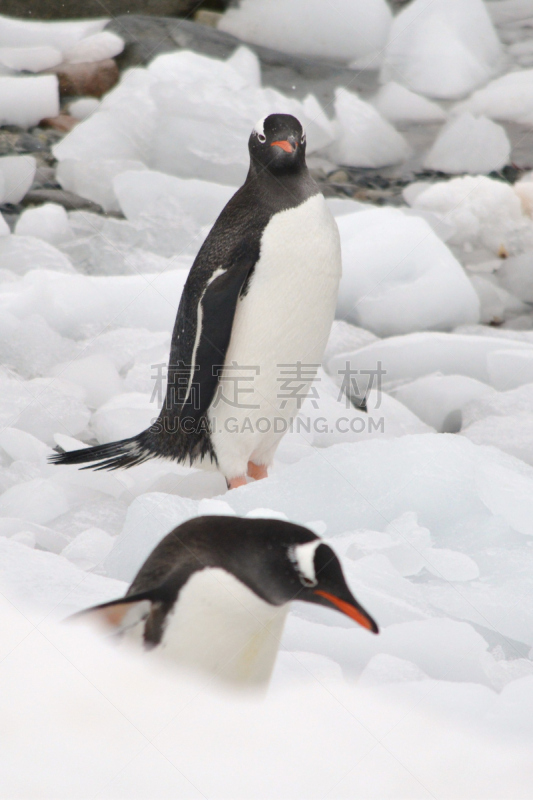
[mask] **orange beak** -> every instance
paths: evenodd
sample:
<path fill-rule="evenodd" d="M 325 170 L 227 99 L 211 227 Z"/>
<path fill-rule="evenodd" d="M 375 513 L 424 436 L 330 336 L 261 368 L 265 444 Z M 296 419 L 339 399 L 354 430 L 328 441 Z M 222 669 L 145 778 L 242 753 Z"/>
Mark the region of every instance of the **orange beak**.
<path fill-rule="evenodd" d="M 357 608 L 351 604 L 346 602 L 327 592 L 320 590 L 315 590 L 314 593 L 323 597 L 335 606 L 340 611 L 368 630 L 374 633 L 379 633 L 378 627 L 374 620 L 370 617 L 361 609 Z"/>
<path fill-rule="evenodd" d="M 278 146 L 283 150 L 288 153 L 293 153 L 297 146 L 297 143 L 294 144 L 294 146 L 287 140 L 282 140 L 271 143 L 271 146 Z"/>

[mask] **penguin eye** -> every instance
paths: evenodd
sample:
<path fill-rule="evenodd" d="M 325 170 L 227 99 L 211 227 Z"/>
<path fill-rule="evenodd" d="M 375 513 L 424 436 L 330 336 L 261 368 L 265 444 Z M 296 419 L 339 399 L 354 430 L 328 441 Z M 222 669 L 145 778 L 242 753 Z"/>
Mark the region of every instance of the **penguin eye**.
<path fill-rule="evenodd" d="M 311 587 L 316 585 L 317 581 L 306 577 L 300 574 L 299 576 L 302 584 L 307 587 Z"/>
<path fill-rule="evenodd" d="M 257 135 L 259 142 L 264 143 L 266 140 L 266 135 L 259 133 Z"/>

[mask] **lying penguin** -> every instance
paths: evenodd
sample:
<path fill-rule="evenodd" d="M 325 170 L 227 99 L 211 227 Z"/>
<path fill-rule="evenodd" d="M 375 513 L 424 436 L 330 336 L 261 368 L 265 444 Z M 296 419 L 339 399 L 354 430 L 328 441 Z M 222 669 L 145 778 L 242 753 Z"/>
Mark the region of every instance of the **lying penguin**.
<path fill-rule="evenodd" d="M 298 413 L 321 362 L 334 315 L 341 268 L 339 231 L 324 199 L 307 168 L 305 159 L 306 137 L 299 120 L 289 114 L 273 114 L 258 122 L 249 138 L 250 168 L 245 182 L 222 211 L 198 253 L 185 284 L 172 336 L 166 397 L 157 421 L 148 429 L 131 438 L 52 456 L 50 460 L 60 465 L 95 462 L 94 469 L 127 468 L 155 457 L 197 464 L 203 460 L 215 462 L 231 489 L 246 484 L 246 474 L 257 480 L 266 476 L 279 442 Z"/>
<path fill-rule="evenodd" d="M 355 599 L 347 585 L 338 559 L 331 548 L 305 527 L 274 519 L 250 519 L 221 516 L 204 516 L 192 519 L 177 527 L 158 544 L 141 568 L 124 597 L 89 609 L 76 616 L 99 622 L 123 639 L 160 654 L 178 665 L 241 684 L 260 685 L 268 682 L 274 665 L 285 619 L 291 602 L 297 600 L 316 604 L 340 611 L 373 633 L 379 633 L 377 624 Z"/>

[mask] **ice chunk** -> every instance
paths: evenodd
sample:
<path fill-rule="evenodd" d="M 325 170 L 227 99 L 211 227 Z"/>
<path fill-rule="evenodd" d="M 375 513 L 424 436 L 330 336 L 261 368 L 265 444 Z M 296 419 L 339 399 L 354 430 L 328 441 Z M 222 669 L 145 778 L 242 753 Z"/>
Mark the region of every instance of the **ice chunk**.
<path fill-rule="evenodd" d="M 414 381 L 403 385 L 392 391 L 393 396 L 397 398 L 422 420 L 440 432 L 449 433 L 455 433 L 462 429 L 463 410 L 471 401 L 479 399 L 490 398 L 496 394 L 495 390 L 487 384 L 466 375 L 449 375 L 435 374 L 421 377 Z"/>
<path fill-rule="evenodd" d="M 533 466 L 533 414 L 530 409 L 530 413 L 501 416 L 487 416 L 481 420 L 472 424 L 461 433 L 476 444 L 493 446 L 523 460 Z"/>
<path fill-rule="evenodd" d="M 375 388 L 368 390 L 361 397 L 357 396 L 358 387 L 354 377 L 351 382 L 354 393 L 353 404 L 360 404 L 364 398 L 367 410 L 363 411 L 355 407 L 323 372 L 312 387 L 309 397 L 303 404 L 299 415 L 288 434 L 292 439 L 309 441 L 314 447 L 327 447 L 338 443 L 359 441 L 369 438 L 389 438 L 414 433 L 424 433 L 432 430 L 398 401 Z M 344 376 L 338 376 L 341 387 L 345 381 Z"/>
<path fill-rule="evenodd" d="M 11 540 L 28 547 L 34 548 L 36 544 L 36 539 L 35 534 L 31 531 L 21 531 L 10 536 Z"/>
<path fill-rule="evenodd" d="M 480 302 L 480 322 L 487 324 L 500 324 L 506 320 L 515 318 L 528 312 L 528 306 L 500 286 L 497 278 L 491 274 L 483 275 L 471 274 L 471 281 L 478 295 Z"/>
<path fill-rule="evenodd" d="M 75 539 L 64 548 L 61 554 L 78 567 L 85 570 L 91 570 L 102 563 L 109 554 L 115 542 L 114 538 L 104 531 L 98 528 L 90 528 L 77 535 Z"/>
<path fill-rule="evenodd" d="M 514 295 L 524 301 L 529 303 L 533 302 L 533 272 L 532 268 L 533 260 L 533 250 L 526 253 L 506 259 L 502 262 L 498 274 L 498 280 L 501 285 Z"/>
<path fill-rule="evenodd" d="M 81 39 L 63 52 L 65 62 L 74 63 L 94 62 L 112 58 L 120 54 L 124 48 L 124 41 L 118 36 L 110 31 L 102 31 L 90 35 Z"/>
<path fill-rule="evenodd" d="M 487 366 L 491 383 L 498 389 L 503 391 L 533 382 L 533 348 L 523 351 L 510 350 L 503 347 L 487 354 Z"/>
<path fill-rule="evenodd" d="M 0 125 L 17 125 L 24 128 L 36 125 L 44 118 L 53 117 L 59 115 L 59 102 L 58 79 L 54 74 L 33 77 L 11 76 L 0 76 Z"/>
<path fill-rule="evenodd" d="M 441 122 L 447 119 L 447 113 L 437 104 L 394 81 L 390 81 L 380 88 L 376 96 L 372 99 L 372 103 L 383 117 L 393 123 L 400 122 L 418 122 L 423 123 Z"/>
<path fill-rule="evenodd" d="M 74 271 L 68 258 L 51 244 L 41 239 L 30 236 L 17 234 L 12 236 L 0 237 L 0 260 L 4 269 L 8 269 L 17 274 L 22 275 L 31 270 L 39 269 L 57 271 L 63 273 Z"/>
<path fill-rule="evenodd" d="M 419 218 L 405 216 L 401 211 L 393 209 L 374 209 L 339 218 L 343 257 L 343 275 L 340 286 L 337 315 L 380 336 L 387 336 L 424 329 L 447 330 L 463 322 L 473 322 L 479 320 L 479 299 L 460 265 L 446 246 L 433 232 L 428 223 Z"/>
<path fill-rule="evenodd" d="M 495 79 L 483 88 L 473 93 L 470 98 L 458 106 L 456 110 L 466 110 L 478 115 L 482 114 L 490 118 L 528 125 L 533 122 L 533 70 L 521 70 L 516 72 L 512 72 Z"/>
<path fill-rule="evenodd" d="M 331 145 L 328 151 L 329 156 L 337 163 L 349 166 L 377 168 L 395 164 L 404 161 L 409 153 L 409 148 L 404 138 L 378 112 L 375 108 L 344 88 L 336 88 L 335 93 L 335 111 L 338 129 L 336 141 Z"/>
<path fill-rule="evenodd" d="M 15 534 L 25 532 L 31 532 L 35 538 L 35 543 L 38 547 L 53 553 L 59 554 L 68 543 L 68 538 L 61 533 L 45 526 L 19 518 L 2 517 L 0 520 L 0 536 L 11 537 Z"/>
<path fill-rule="evenodd" d="M 467 112 L 453 119 L 440 133 L 424 160 L 424 168 L 453 174 L 462 173 L 480 174 L 502 169 L 510 161 L 511 144 L 503 127 L 482 116 L 477 118 Z"/>
<path fill-rule="evenodd" d="M 0 447 L 14 460 L 24 459 L 24 460 L 44 462 L 47 457 L 52 453 L 51 448 L 30 434 L 15 428 L 5 427 L 0 432 Z"/>
<path fill-rule="evenodd" d="M 34 157 L 30 156 L 5 156 L 0 159 L 0 202 L 3 204 L 7 203 L 16 204 L 22 199 L 32 185 L 34 179 L 36 168 L 36 161 Z M 1 84 L 2 78 L 0 78 L 0 99 L 1 97 Z M 1 99 L 0 100 L 0 109 L 2 108 Z"/>
<path fill-rule="evenodd" d="M 177 209 L 188 214 L 198 226 L 212 225 L 226 204 L 235 192 L 234 187 L 193 179 L 183 179 L 159 172 L 146 170 L 141 172 L 137 171 L 125 171 L 113 179 L 113 187 L 121 209 L 128 220 L 136 220 L 145 214 L 155 215 L 159 213 L 164 214 L 164 207 L 174 203 Z"/>
<path fill-rule="evenodd" d="M 72 239 L 73 235 L 70 229 L 67 213 L 63 207 L 54 203 L 47 203 L 42 206 L 26 209 L 19 218 L 15 227 L 16 235 L 36 237 L 54 245 Z"/>
<path fill-rule="evenodd" d="M 0 499 L 0 516 L 15 517 L 42 524 L 52 520 L 68 511 L 69 505 L 65 491 L 49 480 L 41 479 L 36 479 L 31 481 L 19 483 L 4 492 Z"/>
<path fill-rule="evenodd" d="M 218 24 L 218 28 L 232 34 L 240 39 L 292 54 L 332 59 L 336 61 L 352 62 L 373 57 L 385 46 L 392 18 L 385 0 L 338 0 L 327 7 L 319 0 L 293 0 L 289 6 L 281 0 L 243 0 L 238 7 L 228 9 Z"/>
<path fill-rule="evenodd" d="M 480 574 L 479 568 L 475 561 L 466 554 L 447 549 L 437 548 L 431 548 L 423 552 L 426 561 L 425 565 L 428 570 L 436 576 L 446 581 L 457 582 L 465 582 L 477 579 Z"/>
<path fill-rule="evenodd" d="M 83 352 L 85 356 L 100 354 L 106 355 L 114 364 L 118 371 L 131 366 L 135 363 L 146 368 L 151 383 L 148 391 L 152 391 L 154 379 L 158 376 L 158 369 L 152 369 L 153 366 L 162 367 L 161 361 L 166 362 L 170 346 L 170 332 L 151 332 L 146 329 L 124 328 L 118 328 L 101 334 L 97 339 L 89 340 L 83 344 Z"/>
<path fill-rule="evenodd" d="M 118 86 L 105 97 L 100 108 L 53 148 L 54 154 L 59 161 L 137 160 L 154 169 L 186 177 L 201 178 L 237 186 L 245 179 L 248 163 L 247 142 L 256 120 L 272 112 L 293 113 L 307 129 L 308 142 L 307 151 L 312 152 L 329 144 L 334 138 L 333 127 L 316 99 L 308 95 L 303 102 L 286 97 L 276 90 L 260 88 L 251 84 L 249 75 L 237 61 L 235 69 L 229 60 L 225 62 L 185 50 L 158 56 L 147 69 L 128 70 L 122 77 Z"/>
<path fill-rule="evenodd" d="M 135 499 L 128 509 L 126 520 L 122 531 L 104 565 L 107 575 L 124 580 L 131 581 L 144 561 L 158 542 L 168 533 L 178 525 L 196 515 L 199 502 L 185 498 L 154 492 L 145 494 Z"/>
<path fill-rule="evenodd" d="M 107 18 L 71 21 L 38 21 L 17 19 L 4 16 L 0 16 L 0 46 L 11 47 L 24 47 L 45 45 L 55 47 L 62 51 L 72 46 L 83 38 L 102 30 L 109 21 Z"/>
<path fill-rule="evenodd" d="M 56 176 L 58 181 L 64 189 L 71 191 L 98 204 L 106 211 L 120 211 L 119 206 L 113 190 L 113 179 L 122 172 L 133 170 L 143 170 L 146 166 L 140 161 L 121 159 L 106 159 L 86 161 L 77 161 L 66 159 L 58 165 Z"/>
<path fill-rule="evenodd" d="M 59 429 L 75 435 L 86 427 L 90 414 L 79 395 L 79 388 L 59 379 L 54 380 L 39 378 L 28 381 L 21 381 L 20 378 L 14 379 L 5 374 L 0 374 L 0 383 L 2 402 L 0 406 L 0 417 L 2 424 L 19 428 L 48 443 L 53 442 L 53 435 Z"/>
<path fill-rule="evenodd" d="M 259 60 L 256 54 L 246 46 L 240 46 L 234 52 L 225 62 L 233 69 L 245 80 L 247 84 L 256 88 L 261 88 L 261 68 Z"/>
<path fill-rule="evenodd" d="M 497 392 L 471 400 L 464 408 L 464 427 L 490 416 L 511 416 L 529 414 L 533 406 L 533 384 L 529 383 L 509 391 Z"/>
<path fill-rule="evenodd" d="M 16 370 L 18 374 L 26 378 L 32 378 L 45 375 L 54 364 L 73 357 L 76 352 L 76 345 L 53 330 L 43 317 L 37 314 L 32 314 L 21 321 L 10 312 L 3 312 L 0 316 L 0 360 L 4 365 Z"/>
<path fill-rule="evenodd" d="M 479 495 L 483 502 L 492 513 L 501 517 L 508 522 L 511 527 L 523 534 L 533 536 L 533 476 L 529 474 L 518 474 L 507 466 L 497 463 L 486 463 L 479 466 L 477 477 Z"/>
<path fill-rule="evenodd" d="M 91 425 L 99 442 L 105 443 L 133 436 L 149 427 L 157 418 L 159 411 L 157 404 L 151 400 L 149 395 L 138 393 L 118 394 L 99 408 L 92 417 Z"/>
<path fill-rule="evenodd" d="M 0 63 L 9 69 L 17 71 L 40 72 L 60 64 L 63 59 L 60 51 L 54 47 L 44 45 L 33 47 L 0 47 Z"/>
<path fill-rule="evenodd" d="M 358 680 L 358 686 L 379 686 L 390 683 L 420 681 L 427 679 L 427 675 L 414 663 L 385 653 L 381 653 L 372 657 L 361 674 Z"/>
<path fill-rule="evenodd" d="M 370 370 L 375 379 L 381 369 L 382 385 L 386 388 L 436 372 L 448 375 L 465 375 L 485 383 L 491 383 L 491 372 L 488 365 L 488 357 L 492 352 L 504 350 L 516 352 L 533 353 L 533 346 L 525 342 L 500 339 L 495 337 L 425 332 L 420 332 L 378 341 L 351 353 L 340 354 L 332 358 L 328 365 L 329 373 L 342 375 L 347 369 L 356 370 L 357 379 L 364 392 L 366 384 L 362 370 Z"/>
<path fill-rule="evenodd" d="M 502 49 L 484 4 L 481 0 L 415 0 L 397 15 L 391 28 L 382 74 L 382 81 L 398 80 L 412 90 L 431 97 L 447 99 L 460 98 L 488 80 L 495 72 L 501 57 Z"/>
<path fill-rule="evenodd" d="M 468 244 L 470 248 L 483 247 L 496 256 L 503 250 L 509 254 L 533 248 L 533 227 L 530 219 L 523 214 L 520 201 L 512 187 L 501 181 L 482 176 L 467 176 L 431 185 L 425 190 L 419 193 L 413 201 L 413 208 L 431 211 L 455 230 L 449 241 L 456 245 Z"/>
<path fill-rule="evenodd" d="M 377 340 L 377 336 L 369 331 L 350 324 L 343 320 L 334 320 L 324 355 L 323 362 L 326 368 L 329 360 L 339 353 L 348 352 L 367 345 Z"/>
<path fill-rule="evenodd" d="M 100 106 L 100 102 L 97 98 L 89 97 L 83 97 L 69 104 L 69 114 L 76 119 L 83 120 L 92 115 Z"/>
<path fill-rule="evenodd" d="M 188 273 L 184 270 L 170 270 L 156 277 L 142 275 L 102 277 L 70 275 L 42 269 L 30 272 L 23 278 L 22 290 L 4 298 L 4 309 L 22 318 L 34 313 L 40 313 L 51 327 L 63 335 L 77 339 L 100 333 L 109 325 L 113 327 L 144 327 L 152 331 L 168 331 L 172 330 L 183 287 Z"/>
<path fill-rule="evenodd" d="M 91 408 L 97 408 L 121 392 L 121 379 L 113 362 L 107 355 L 99 354 L 73 359 L 68 362 L 56 364 L 49 373 L 80 386 L 86 391 L 86 403 Z"/>

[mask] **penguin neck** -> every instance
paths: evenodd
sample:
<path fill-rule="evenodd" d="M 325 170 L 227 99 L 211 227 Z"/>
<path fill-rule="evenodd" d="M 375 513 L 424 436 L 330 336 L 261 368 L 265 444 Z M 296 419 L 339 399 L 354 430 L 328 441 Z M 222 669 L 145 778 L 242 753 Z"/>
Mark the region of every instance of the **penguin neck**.
<path fill-rule="evenodd" d="M 288 605 L 274 606 L 264 601 L 226 570 L 216 567 L 194 572 L 181 590 L 178 600 L 168 615 L 162 639 L 157 649 L 163 656 L 184 667 L 202 671 L 230 683 L 260 687 L 267 685 L 275 663 Z"/>
<path fill-rule="evenodd" d="M 250 166 L 245 184 L 264 197 L 271 198 L 275 204 L 283 208 L 289 208 L 298 205 L 319 192 L 318 186 L 311 176 L 305 163 L 297 166 L 293 169 L 276 172 L 272 172 L 251 158 Z"/>

